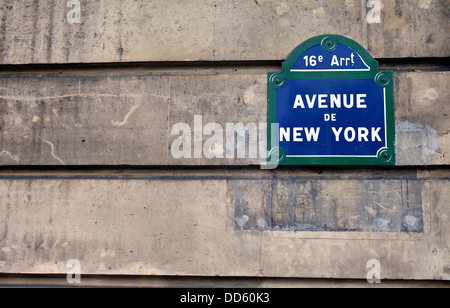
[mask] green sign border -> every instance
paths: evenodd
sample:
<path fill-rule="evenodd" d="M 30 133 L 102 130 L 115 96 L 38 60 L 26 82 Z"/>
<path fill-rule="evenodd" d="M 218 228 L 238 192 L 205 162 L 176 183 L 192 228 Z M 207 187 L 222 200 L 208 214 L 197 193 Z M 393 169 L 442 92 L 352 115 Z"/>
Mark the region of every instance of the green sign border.
<path fill-rule="evenodd" d="M 394 98 L 394 80 L 392 71 L 379 71 L 379 67 L 378 63 L 369 53 L 366 49 L 356 42 L 348 38 L 337 35 L 321 35 L 308 40 L 296 48 L 282 65 L 282 72 L 268 72 L 268 148 L 269 152 L 268 165 L 365 165 L 369 166 L 378 165 L 395 165 L 396 161 L 395 154 L 395 121 Z M 286 79 L 373 79 L 380 86 L 386 88 L 386 111 L 387 143 L 388 147 L 380 150 L 377 157 L 356 157 L 352 156 L 342 157 L 310 157 L 298 158 L 286 157 L 283 150 L 278 147 L 277 139 L 272 140 L 273 134 L 273 125 L 276 125 L 276 90 L 284 86 Z M 302 54 L 312 47 L 321 44 L 325 50 L 334 50 L 338 43 L 349 47 L 359 54 L 364 61 L 371 69 L 367 71 L 338 71 L 296 72 L 290 70 Z"/>

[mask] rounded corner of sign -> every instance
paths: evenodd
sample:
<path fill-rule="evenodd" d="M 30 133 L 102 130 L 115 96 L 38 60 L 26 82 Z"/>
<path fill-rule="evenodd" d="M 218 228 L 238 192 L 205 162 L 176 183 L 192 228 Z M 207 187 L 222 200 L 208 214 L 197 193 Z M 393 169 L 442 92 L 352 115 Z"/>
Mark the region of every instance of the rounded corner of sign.
<path fill-rule="evenodd" d="M 291 69 L 295 64 L 299 57 L 310 48 L 316 45 L 320 45 L 324 38 L 325 38 L 332 35 L 318 35 L 320 36 L 313 37 L 305 41 L 299 45 L 295 48 L 293 50 L 287 58 L 283 63 L 282 66 L 283 72 L 287 72 L 291 71 Z"/>

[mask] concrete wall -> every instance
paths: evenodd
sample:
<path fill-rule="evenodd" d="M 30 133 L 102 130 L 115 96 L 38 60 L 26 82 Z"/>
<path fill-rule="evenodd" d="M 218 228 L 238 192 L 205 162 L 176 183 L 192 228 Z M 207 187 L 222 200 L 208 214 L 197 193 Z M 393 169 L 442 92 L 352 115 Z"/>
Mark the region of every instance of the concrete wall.
<path fill-rule="evenodd" d="M 380 260 L 382 280 L 450 280 L 449 183 L 450 176 L 449 107 L 450 57 L 449 31 L 450 0 L 318 1 L 227 0 L 103 1 L 75 1 L 68 8 L 67 1 L 0 1 L 0 273 L 36 276 L 43 274 L 66 275 L 68 259 L 80 260 L 82 274 L 108 278 L 118 275 L 157 276 L 216 277 L 267 278 L 366 279 L 368 260 Z M 385 68 L 394 69 L 397 167 L 280 167 L 274 170 L 260 170 L 261 158 L 220 158 L 194 157 L 195 149 L 192 141 L 192 158 L 175 159 L 171 148 L 178 138 L 171 133 L 176 123 L 185 123 L 194 129 L 196 116 L 202 115 L 202 124 L 217 123 L 225 128 L 227 123 L 267 123 L 267 72 L 281 70 L 281 64 L 295 47 L 307 39 L 320 34 L 340 34 L 360 42 Z M 229 145 L 211 151 L 223 154 Z"/>

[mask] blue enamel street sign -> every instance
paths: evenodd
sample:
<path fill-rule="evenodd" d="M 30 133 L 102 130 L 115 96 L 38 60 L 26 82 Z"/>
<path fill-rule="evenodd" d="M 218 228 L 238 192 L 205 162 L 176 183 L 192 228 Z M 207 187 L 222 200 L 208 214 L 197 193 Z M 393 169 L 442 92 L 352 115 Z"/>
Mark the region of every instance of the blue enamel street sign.
<path fill-rule="evenodd" d="M 393 88 L 393 73 L 389 71 L 378 72 L 378 64 L 363 47 L 351 40 L 341 36 L 329 35 L 314 38 L 299 46 L 283 64 L 283 71 L 279 73 L 269 73 L 268 79 L 269 113 L 269 131 L 268 135 L 269 145 L 269 164 L 294 165 L 395 165 L 395 130 Z"/>

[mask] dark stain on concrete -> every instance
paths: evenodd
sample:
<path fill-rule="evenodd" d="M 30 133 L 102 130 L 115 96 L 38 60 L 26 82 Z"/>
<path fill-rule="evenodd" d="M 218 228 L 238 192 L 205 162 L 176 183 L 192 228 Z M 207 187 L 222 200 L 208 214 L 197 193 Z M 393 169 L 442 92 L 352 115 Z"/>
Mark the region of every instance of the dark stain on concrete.
<path fill-rule="evenodd" d="M 384 181 L 376 180 L 363 180 L 357 185 L 346 190 L 344 185 L 335 180 L 304 180 L 300 178 L 291 178 L 287 179 L 273 179 L 268 183 L 258 186 L 239 181 L 235 181 L 235 229 L 240 230 L 307 231 L 336 232 L 404 232 L 423 233 L 422 184 L 421 180 L 388 180 Z M 254 200 L 248 192 L 252 190 L 263 190 L 265 195 L 261 199 L 263 211 L 257 212 Z M 342 191 L 327 190 L 328 185 L 342 187 Z"/>

